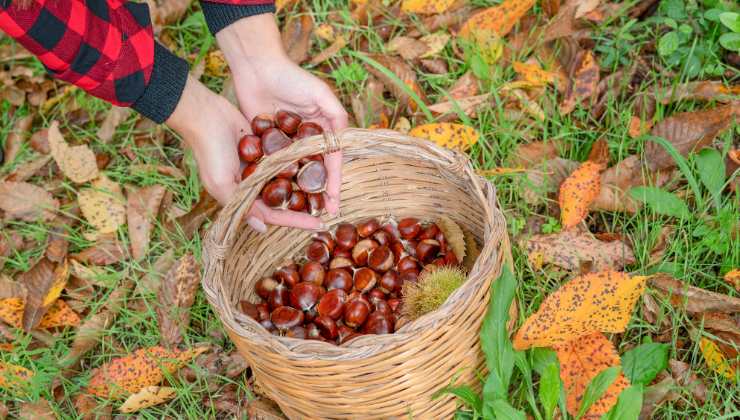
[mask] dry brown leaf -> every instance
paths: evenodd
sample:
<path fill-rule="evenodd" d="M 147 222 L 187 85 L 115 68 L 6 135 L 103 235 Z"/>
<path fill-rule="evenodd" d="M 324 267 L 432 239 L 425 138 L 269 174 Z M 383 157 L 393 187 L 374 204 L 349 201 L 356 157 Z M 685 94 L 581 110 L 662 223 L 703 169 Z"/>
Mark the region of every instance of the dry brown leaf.
<path fill-rule="evenodd" d="M 705 81 L 697 81 L 684 83 L 668 87 L 657 87 L 651 95 L 657 101 L 663 104 L 668 104 L 673 102 L 689 100 L 696 100 L 725 102 L 740 99 L 740 86 L 736 85 L 727 86 L 720 81 Z"/>
<path fill-rule="evenodd" d="M 97 178 L 99 174 L 94 153 L 85 145 L 69 146 L 64 139 L 59 129 L 59 125 L 57 121 L 53 121 L 48 132 L 48 138 L 51 154 L 61 170 L 69 179 L 75 183 L 83 183 Z"/>
<path fill-rule="evenodd" d="M 658 407 L 667 402 L 677 400 L 681 396 L 674 390 L 679 387 L 675 380 L 670 376 L 667 375 L 658 382 L 646 388 L 643 397 L 643 403 L 639 418 L 641 420 L 649 420 L 653 418 L 653 413 Z"/>
<path fill-rule="evenodd" d="M 560 105 L 560 111 L 561 115 L 566 115 L 573 111 L 579 103 L 592 99 L 597 90 L 599 83 L 599 67 L 591 50 L 578 51 L 571 75 L 571 83 L 566 95 Z"/>
<path fill-rule="evenodd" d="M 27 292 L 26 285 L 20 282 L 17 282 L 11 279 L 4 274 L 0 273 L 0 299 L 13 298 L 18 298 L 25 299 Z"/>
<path fill-rule="evenodd" d="M 5 211 L 5 218 L 10 220 L 17 219 L 32 222 L 40 219 L 46 221 L 54 219 L 56 211 L 58 210 L 59 204 L 58 200 L 54 199 L 51 194 L 42 188 L 26 182 L 0 182 L 0 210 Z"/>
<path fill-rule="evenodd" d="M 468 5 L 463 5 L 462 7 L 439 14 L 424 18 L 421 22 L 425 33 L 429 33 L 437 31 L 439 29 L 453 29 L 458 27 L 468 20 L 471 15 L 478 10 Z M 420 30 L 411 30 L 408 35 L 414 37 L 422 35 Z"/>
<path fill-rule="evenodd" d="M 596 239 L 589 233 L 576 230 L 567 230 L 559 233 L 542 235 L 535 235 L 523 241 L 522 246 L 526 249 L 530 263 L 535 267 L 542 267 L 543 263 L 553 264 L 570 271 L 577 271 L 585 264 L 590 264 L 595 270 L 600 271 L 609 269 L 620 270 L 627 265 L 634 264 L 636 260 L 631 247 L 626 243 L 620 240 L 605 242 Z"/>
<path fill-rule="evenodd" d="M 72 255 L 71 257 L 81 263 L 96 265 L 109 265 L 117 263 L 127 258 L 127 253 L 124 247 L 118 240 L 114 234 L 106 234 L 99 237 L 94 245 Z"/>
<path fill-rule="evenodd" d="M 361 89 L 358 93 L 351 98 L 352 109 L 356 124 L 361 127 L 365 128 L 378 122 L 378 120 L 383 113 L 384 107 L 384 101 L 383 97 L 384 89 L 384 85 L 378 80 L 372 76 L 368 78 L 365 89 Z"/>
<path fill-rule="evenodd" d="M 58 418 L 56 414 L 47 400 L 41 397 L 38 401 L 22 403 L 18 415 L 18 420 L 54 420 Z"/>
<path fill-rule="evenodd" d="M 72 225 L 71 220 L 63 216 L 61 223 L 57 223 L 57 225 L 50 230 L 45 253 L 47 259 L 55 263 L 61 263 L 67 258 L 69 243 L 64 232 L 64 225 L 68 226 Z"/>
<path fill-rule="evenodd" d="M 560 365 L 560 374 L 565 390 L 567 411 L 574 416 L 578 414 L 585 391 L 591 380 L 603 370 L 613 366 L 619 366 L 621 361 L 612 343 L 601 332 L 597 332 L 555 347 Z M 600 399 L 594 403 L 581 419 L 599 420 L 602 415 L 606 414 L 617 401 L 619 394 L 630 384 L 625 376 L 620 372 L 618 377 L 609 387 Z"/>
<path fill-rule="evenodd" d="M 740 103 L 716 107 L 710 110 L 678 113 L 656 124 L 651 131 L 651 135 L 664 138 L 670 142 L 681 155 L 685 157 L 694 150 L 698 150 L 707 145 L 721 132 L 728 128 L 731 124 L 734 116 L 740 114 Z M 665 148 L 656 142 L 650 141 L 645 146 L 645 161 L 651 170 L 658 170 L 673 167 L 676 163 Z"/>
<path fill-rule="evenodd" d="M 8 174 L 4 181 L 22 182 L 26 181 L 37 173 L 53 159 L 50 155 L 42 155 L 44 156 L 39 156 L 29 161 L 17 166 L 12 173 Z"/>
<path fill-rule="evenodd" d="M 691 313 L 720 312 L 740 312 L 740 299 L 726 295 L 716 293 L 700 288 L 688 285 L 665 274 L 659 274 L 650 280 L 651 287 L 657 289 L 663 294 L 668 296 L 672 305 L 676 307 L 682 308 Z"/>
<path fill-rule="evenodd" d="M 176 259 L 174 255 L 174 250 L 170 248 L 157 258 L 138 283 L 136 291 L 136 294 L 151 293 L 157 293 L 161 286 L 161 278 L 173 267 L 176 262 Z"/>
<path fill-rule="evenodd" d="M 273 401 L 263 398 L 259 398 L 254 400 L 250 401 L 248 408 L 248 414 L 250 419 L 269 420 L 285 420 L 286 418 L 278 406 Z"/>
<path fill-rule="evenodd" d="M 118 183 L 109 179 L 104 175 L 102 175 L 92 183 L 92 188 L 81 190 L 78 194 L 78 201 L 80 209 L 82 213 L 90 224 L 96 228 L 98 232 L 103 234 L 116 232 L 120 226 L 126 222 L 126 213 L 122 191 Z"/>
<path fill-rule="evenodd" d="M 82 392 L 74 399 L 74 406 L 77 413 L 81 417 L 80 420 L 107 420 L 111 418 L 112 410 L 112 406 L 104 402 L 99 403 L 95 397 L 89 394 Z"/>
<path fill-rule="evenodd" d="M 632 187 L 645 185 L 662 186 L 672 178 L 672 170 L 664 170 L 649 172 L 642 170 L 643 162 L 637 155 L 631 155 L 604 171 L 601 176 L 601 189 L 598 195 L 591 205 L 591 210 L 612 211 L 622 211 L 632 213 L 636 212 L 642 204 L 631 197 L 628 192 Z"/>
<path fill-rule="evenodd" d="M 310 62 L 311 65 L 317 65 L 333 57 L 343 48 L 347 45 L 347 39 L 342 35 L 338 35 L 331 45 L 321 52 L 313 57 Z"/>
<path fill-rule="evenodd" d="M 580 30 L 576 22 L 575 14 L 579 6 L 580 0 L 567 0 L 559 9 L 557 13 L 548 23 L 543 32 L 543 41 L 548 42 L 556 39 L 568 37 L 573 35 Z"/>
<path fill-rule="evenodd" d="M 699 403 L 704 403 L 707 398 L 707 388 L 703 381 L 692 371 L 690 365 L 681 361 L 675 360 L 669 360 L 669 365 L 672 376 L 681 387 L 686 388 Z"/>
<path fill-rule="evenodd" d="M 562 345 L 595 332 L 623 332 L 626 328 L 638 299 L 644 290 L 647 277 L 641 276 L 630 276 L 624 273 L 613 271 L 603 271 L 576 277 L 545 298 L 537 312 L 528 318 L 514 336 L 513 345 L 515 349 L 522 350 L 534 347 L 546 347 L 556 345 Z"/>
<path fill-rule="evenodd" d="M 33 133 L 29 139 L 29 143 L 32 149 L 39 153 L 48 155 L 51 151 L 49 143 L 49 129 L 43 128 Z"/>
<path fill-rule="evenodd" d="M 423 56 L 429 49 L 427 44 L 417 39 L 405 36 L 398 36 L 389 41 L 386 47 L 389 52 L 396 53 L 407 60 L 413 60 Z"/>
<path fill-rule="evenodd" d="M 175 222 L 180 228 L 185 238 L 190 239 L 206 220 L 214 216 L 220 208 L 219 203 L 204 190 L 201 193 L 199 201 L 193 208 L 193 209 L 183 216 L 177 218 Z M 166 230 L 170 232 L 174 232 L 179 229 L 171 223 L 168 223 Z"/>
<path fill-rule="evenodd" d="M 189 325 L 190 313 L 190 308 L 194 302 L 200 280 L 200 268 L 192 254 L 185 254 L 168 272 L 160 286 L 158 297 L 158 301 L 160 305 L 157 309 L 161 341 L 165 347 L 174 348 L 181 343 Z"/>
<path fill-rule="evenodd" d="M 561 184 L 572 172 L 578 168 L 579 162 L 561 158 L 555 158 L 544 162 L 528 170 L 523 180 L 522 193 L 523 198 L 527 203 L 537 205 L 546 203 L 545 198 L 550 194 L 556 192 Z"/>
<path fill-rule="evenodd" d="M 652 126 L 652 121 L 645 122 L 638 117 L 633 115 L 630 120 L 628 131 L 629 136 L 634 139 L 639 137 L 645 134 L 649 131 Z"/>
<path fill-rule="evenodd" d="M 415 72 L 411 66 L 400 58 L 386 55 L 374 54 L 369 57 L 373 59 L 396 75 L 408 88 L 415 92 L 422 102 L 427 103 L 426 97 L 417 80 Z M 402 106 L 409 107 L 412 111 L 416 111 L 418 106 L 414 100 L 406 92 L 402 87 L 397 85 L 394 81 L 375 68 L 368 65 L 366 67 L 370 73 L 379 79 L 394 96 L 398 99 Z"/>
<path fill-rule="evenodd" d="M 409 136 L 426 139 L 433 142 L 442 147 L 460 151 L 466 151 L 479 140 L 480 134 L 473 128 L 461 124 L 447 123 L 431 123 L 415 127 L 410 130 Z"/>
<path fill-rule="evenodd" d="M 531 9 L 535 2 L 534 0 L 504 0 L 500 5 L 494 6 L 477 13 L 467 20 L 458 33 L 457 35 L 469 40 L 473 39 L 477 34 L 485 32 L 491 32 L 499 37 L 503 37 L 508 34 L 522 17 Z"/>
<path fill-rule="evenodd" d="M 449 89 L 449 93 L 452 98 L 458 100 L 478 95 L 479 91 L 479 81 L 471 71 L 468 71 L 456 81 L 454 85 Z"/>
<path fill-rule="evenodd" d="M 16 120 L 12 129 L 6 138 L 4 152 L 4 163 L 10 163 L 14 161 L 17 154 L 20 150 L 26 134 L 30 129 L 33 121 L 33 115 L 29 115 Z"/>
<path fill-rule="evenodd" d="M 432 59 L 421 59 L 420 62 L 421 66 L 426 72 L 434 74 L 445 74 L 449 73 L 449 68 L 446 60 L 438 58 Z"/>
<path fill-rule="evenodd" d="M 37 326 L 48 309 L 59 297 L 66 284 L 69 277 L 69 266 L 66 260 L 55 267 L 55 265 L 43 257 L 30 271 L 24 273 L 19 276 L 19 281 L 25 285 L 28 291 L 25 303 L 23 318 L 23 327 L 25 331 L 29 332 Z"/>
<path fill-rule="evenodd" d="M 294 62 L 299 64 L 308 60 L 311 40 L 311 34 L 313 30 L 313 20 L 310 14 L 301 14 L 299 15 L 293 15 L 289 17 L 284 25 L 282 33 L 282 42 L 289 58 Z"/>
<path fill-rule="evenodd" d="M 179 179 L 185 179 L 186 177 L 185 173 L 177 167 L 164 165 L 139 164 L 129 165 L 128 169 L 131 174 L 146 172 L 157 173 L 164 175 L 173 177 Z"/>
<path fill-rule="evenodd" d="M 429 106 L 428 108 L 432 113 L 441 115 L 448 114 L 458 115 L 457 112 L 458 108 L 466 115 L 471 117 L 475 116 L 477 110 L 490 104 L 491 94 L 484 94 L 455 100 L 447 102 L 442 102 Z"/>
<path fill-rule="evenodd" d="M 128 118 L 132 111 L 131 108 L 113 106 L 106 116 L 97 132 L 97 137 L 104 143 L 108 143 L 113 137 L 118 126 Z"/>
<path fill-rule="evenodd" d="M 148 251 L 150 238 L 152 227 L 152 222 L 157 216 L 162 199 L 166 190 L 164 186 L 160 185 L 146 186 L 148 187 L 137 188 L 130 186 L 126 186 L 127 204 L 126 211 L 128 228 L 131 247 L 132 257 L 136 260 L 143 258 Z"/>
<path fill-rule="evenodd" d="M 553 159 L 557 157 L 561 146 L 561 142 L 555 141 L 539 141 L 531 143 L 518 144 L 509 161 L 511 166 L 516 167 L 530 168 L 543 162 Z"/>
<path fill-rule="evenodd" d="M 149 386 L 143 388 L 138 392 L 129 396 L 123 404 L 119 407 L 119 411 L 123 413 L 133 413 L 142 409 L 158 405 L 172 399 L 176 396 L 176 389 L 171 387 Z"/>

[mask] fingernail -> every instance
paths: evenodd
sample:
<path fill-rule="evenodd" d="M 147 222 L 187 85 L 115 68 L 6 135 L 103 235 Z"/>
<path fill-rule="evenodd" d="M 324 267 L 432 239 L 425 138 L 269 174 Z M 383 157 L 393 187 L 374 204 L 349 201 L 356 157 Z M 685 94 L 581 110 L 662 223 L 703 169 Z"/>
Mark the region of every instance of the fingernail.
<path fill-rule="evenodd" d="M 261 220 L 253 216 L 250 216 L 247 220 L 247 222 L 252 228 L 261 233 L 263 233 L 267 232 L 267 227 L 265 223 Z"/>

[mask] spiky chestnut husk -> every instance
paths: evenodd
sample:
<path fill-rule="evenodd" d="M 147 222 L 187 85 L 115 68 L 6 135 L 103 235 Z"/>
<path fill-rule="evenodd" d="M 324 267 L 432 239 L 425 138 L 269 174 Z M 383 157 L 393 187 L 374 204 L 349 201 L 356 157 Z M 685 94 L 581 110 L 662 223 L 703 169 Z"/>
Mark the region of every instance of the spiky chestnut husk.
<path fill-rule="evenodd" d="M 466 278 L 464 273 L 459 267 L 449 267 L 445 266 L 423 271 L 417 282 L 404 282 L 402 290 L 403 302 L 402 309 L 402 314 L 412 320 L 420 317 L 439 308 L 455 290 L 463 284 Z"/>

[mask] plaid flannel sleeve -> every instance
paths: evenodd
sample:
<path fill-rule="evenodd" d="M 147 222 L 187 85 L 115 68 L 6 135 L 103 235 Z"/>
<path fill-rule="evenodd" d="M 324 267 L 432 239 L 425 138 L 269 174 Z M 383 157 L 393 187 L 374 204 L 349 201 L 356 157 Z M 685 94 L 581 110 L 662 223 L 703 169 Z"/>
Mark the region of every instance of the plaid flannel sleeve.
<path fill-rule="evenodd" d="M 155 41 L 147 5 L 119 0 L 32 0 L 26 5 L 21 6 L 9 0 L 0 0 L 0 28 L 37 56 L 53 76 L 76 85 L 93 95 L 120 106 L 130 106 L 145 116 L 159 123 L 165 121 L 175 109 L 184 88 L 188 72 L 188 66 L 186 62 L 172 53 Z"/>
<path fill-rule="evenodd" d="M 222 29 L 228 26 L 239 19 L 265 13 L 275 13 L 275 2 L 271 0 L 201 0 L 200 3 L 209 29 L 214 35 Z"/>

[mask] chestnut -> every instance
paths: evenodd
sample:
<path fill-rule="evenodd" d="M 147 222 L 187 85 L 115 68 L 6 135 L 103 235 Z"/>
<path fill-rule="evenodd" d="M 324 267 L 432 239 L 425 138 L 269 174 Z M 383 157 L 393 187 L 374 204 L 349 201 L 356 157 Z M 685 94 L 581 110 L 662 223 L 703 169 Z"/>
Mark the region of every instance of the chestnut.
<path fill-rule="evenodd" d="M 387 300 L 387 302 L 392 312 L 397 313 L 399 310 L 402 303 L 402 300 L 397 298 L 391 298 Z"/>
<path fill-rule="evenodd" d="M 336 258 L 338 257 L 342 257 L 351 259 L 351 249 L 340 249 L 336 248 L 334 253 L 334 257 Z"/>
<path fill-rule="evenodd" d="M 303 191 L 298 190 L 294 190 L 291 194 L 290 198 L 288 202 L 287 207 L 289 210 L 301 212 L 306 210 L 308 205 L 306 195 Z"/>
<path fill-rule="evenodd" d="M 402 284 L 401 280 L 398 273 L 395 270 L 391 270 L 384 273 L 381 277 L 378 284 L 378 289 L 382 291 L 383 293 L 388 294 L 394 293 L 400 291 Z"/>
<path fill-rule="evenodd" d="M 301 139 L 312 136 L 322 134 L 323 130 L 321 126 L 316 123 L 312 122 L 302 122 L 299 126 L 295 135 L 295 139 Z"/>
<path fill-rule="evenodd" d="M 271 277 L 264 277 L 256 282 L 255 286 L 255 290 L 258 296 L 265 300 L 267 300 L 272 292 L 279 283 L 278 281 Z"/>
<path fill-rule="evenodd" d="M 387 232 L 391 237 L 393 242 L 399 241 L 401 238 L 397 226 L 391 223 L 386 223 L 381 227 L 382 231 Z"/>
<path fill-rule="evenodd" d="M 362 331 L 367 334 L 388 334 L 394 332 L 394 322 L 392 318 L 388 316 L 388 314 L 378 311 L 374 311 L 368 316 Z"/>
<path fill-rule="evenodd" d="M 409 270 L 401 272 L 400 271 L 399 277 L 401 284 L 405 283 L 406 282 L 416 282 L 418 281 L 419 271 L 416 269 L 412 269 L 414 270 Z"/>
<path fill-rule="evenodd" d="M 339 319 L 342 316 L 347 298 L 347 293 L 342 289 L 333 289 L 325 294 L 320 300 L 317 309 L 319 316 L 327 316 L 335 320 Z"/>
<path fill-rule="evenodd" d="M 258 315 L 260 320 L 268 319 L 270 314 L 269 311 L 269 307 L 267 303 L 261 303 L 256 305 L 257 311 L 258 311 Z"/>
<path fill-rule="evenodd" d="M 374 304 L 375 312 L 379 312 L 385 314 L 387 317 L 392 318 L 393 314 L 393 312 L 389 304 L 388 304 L 386 300 L 376 300 L 372 303 Z"/>
<path fill-rule="evenodd" d="M 352 249 L 352 257 L 354 261 L 357 266 L 363 266 L 367 265 L 368 255 L 371 250 L 378 247 L 378 243 L 371 239 L 363 239 L 356 244 Z"/>
<path fill-rule="evenodd" d="M 251 163 L 244 167 L 242 171 L 241 178 L 243 180 L 250 176 L 256 170 L 258 165 L 255 163 Z"/>
<path fill-rule="evenodd" d="M 328 340 L 333 340 L 337 338 L 338 332 L 337 326 L 335 320 L 328 316 L 320 316 L 313 321 L 318 326 L 321 336 Z"/>
<path fill-rule="evenodd" d="M 241 300 L 240 305 L 241 311 L 248 316 L 258 321 L 260 320 L 259 313 L 258 308 L 257 310 L 257 305 L 251 302 L 245 300 Z"/>
<path fill-rule="evenodd" d="M 315 306 L 308 310 L 304 311 L 304 321 L 307 322 L 313 322 L 314 320 L 318 315 L 318 313 Z"/>
<path fill-rule="evenodd" d="M 376 241 L 379 245 L 391 247 L 390 246 L 394 241 L 391 235 L 387 232 L 383 230 L 378 230 L 371 235 L 372 239 Z"/>
<path fill-rule="evenodd" d="M 290 297 L 290 292 L 287 287 L 282 284 L 278 284 L 270 294 L 268 300 L 269 309 L 274 310 L 280 306 L 289 305 Z"/>
<path fill-rule="evenodd" d="M 314 307 L 317 304 L 324 293 L 323 287 L 313 283 L 306 282 L 305 281 L 297 284 L 290 293 L 290 300 L 293 307 L 302 311 L 307 311 Z"/>
<path fill-rule="evenodd" d="M 438 257 L 433 260 L 423 268 L 426 270 L 432 267 L 430 266 L 434 266 L 441 267 L 446 265 L 446 263 L 444 257 Z"/>
<path fill-rule="evenodd" d="M 404 272 L 410 270 L 418 270 L 418 265 L 416 259 L 410 256 L 405 257 L 401 258 L 397 265 L 397 270 L 400 272 Z"/>
<path fill-rule="evenodd" d="M 318 262 L 322 264 L 328 263 L 331 256 L 328 248 L 326 244 L 318 240 L 314 240 L 309 245 L 306 251 L 306 255 L 309 260 Z"/>
<path fill-rule="evenodd" d="M 286 337 L 301 339 L 306 339 L 307 337 L 307 333 L 306 329 L 302 326 L 298 325 L 298 326 L 293 327 L 284 332 Z"/>
<path fill-rule="evenodd" d="M 304 316 L 302 312 L 294 308 L 287 306 L 280 306 L 271 313 L 270 319 L 273 325 L 279 330 L 284 331 L 302 324 L 304 319 Z"/>
<path fill-rule="evenodd" d="M 353 248 L 357 244 L 358 240 L 358 233 L 354 225 L 347 223 L 341 223 L 337 228 L 335 234 L 337 246 L 340 249 L 348 250 Z"/>
<path fill-rule="evenodd" d="M 301 276 L 299 273 L 297 264 L 289 264 L 289 265 L 278 268 L 273 274 L 276 280 L 281 282 L 290 288 L 294 287 L 297 283 L 301 281 Z"/>
<path fill-rule="evenodd" d="M 440 246 L 438 241 L 434 239 L 424 239 L 419 242 L 416 246 L 416 255 L 419 261 L 426 264 L 430 262 L 437 257 L 440 249 Z"/>
<path fill-rule="evenodd" d="M 394 261 L 397 265 L 398 264 L 400 260 L 404 257 L 408 255 L 402 243 L 400 242 L 394 242 L 389 246 L 392 251 L 394 255 Z"/>
<path fill-rule="evenodd" d="M 355 334 L 355 331 L 351 328 L 345 325 L 340 325 L 342 326 L 338 326 L 338 338 L 340 343 L 341 343 L 347 339 L 350 335 Z"/>
<path fill-rule="evenodd" d="M 418 258 L 416 252 L 416 246 L 418 245 L 418 241 L 414 240 L 409 240 L 404 243 L 404 247 L 406 251 L 409 255 L 413 257 Z"/>
<path fill-rule="evenodd" d="M 314 261 L 309 261 L 302 266 L 300 270 L 300 277 L 304 283 L 305 282 L 316 284 L 318 286 L 322 286 L 324 282 L 326 272 L 323 266 L 320 262 Z"/>
<path fill-rule="evenodd" d="M 275 115 L 275 121 L 278 128 L 288 135 L 292 135 L 296 133 L 302 121 L 301 117 L 297 114 L 293 112 L 284 110 L 278 110 Z"/>
<path fill-rule="evenodd" d="M 266 205 L 273 208 L 285 207 L 289 201 L 292 190 L 292 186 L 289 180 L 281 178 L 277 178 L 270 181 L 262 190 L 261 198 Z"/>
<path fill-rule="evenodd" d="M 297 174 L 296 181 L 301 190 L 307 193 L 319 193 L 324 191 L 326 187 L 327 177 L 327 172 L 323 163 L 315 161 L 310 161 L 301 168 Z"/>
<path fill-rule="evenodd" d="M 447 253 L 444 255 L 445 265 L 454 266 L 459 264 L 459 261 L 456 256 L 454 252 L 452 249 L 448 249 Z"/>
<path fill-rule="evenodd" d="M 304 165 L 311 161 L 317 161 L 322 163 L 324 162 L 323 157 L 323 155 L 317 154 L 316 155 L 312 155 L 306 156 L 300 159 L 299 162 L 302 165 Z"/>
<path fill-rule="evenodd" d="M 361 238 L 368 238 L 379 229 L 380 229 L 380 225 L 377 219 L 373 218 L 359 223 L 357 226 L 357 230 L 358 234 Z"/>
<path fill-rule="evenodd" d="M 241 160 L 248 163 L 252 163 L 258 161 L 263 155 L 262 145 L 260 137 L 248 134 L 241 138 L 238 144 L 238 153 Z"/>
<path fill-rule="evenodd" d="M 252 121 L 251 124 L 252 131 L 255 135 L 260 136 L 268 129 L 275 127 L 274 121 L 272 115 L 266 114 L 257 115 Z"/>
<path fill-rule="evenodd" d="M 311 322 L 306 325 L 306 333 L 307 339 L 313 339 L 315 340 L 320 338 L 320 331 L 318 327 L 315 323 Z"/>
<path fill-rule="evenodd" d="M 289 146 L 293 141 L 280 130 L 276 128 L 269 128 L 261 135 L 263 153 L 266 155 L 270 155 Z"/>
<path fill-rule="evenodd" d="M 370 312 L 370 305 L 365 300 L 359 299 L 350 300 L 345 306 L 344 315 L 344 322 L 348 327 L 357 328 L 363 324 L 367 318 Z"/>
<path fill-rule="evenodd" d="M 401 238 L 408 240 L 414 239 L 419 234 L 421 230 L 421 226 L 416 218 L 404 218 L 399 222 L 397 227 Z"/>
<path fill-rule="evenodd" d="M 324 232 L 318 232 L 314 234 L 313 239 L 323 242 L 327 247 L 330 253 L 333 253 L 335 248 L 335 241 L 330 232 L 322 231 Z"/>
<path fill-rule="evenodd" d="M 265 318 L 265 319 L 260 320 L 259 324 L 267 330 L 271 332 L 275 330 L 275 327 L 272 322 L 269 318 Z"/>
<path fill-rule="evenodd" d="M 368 292 L 370 290 L 378 283 L 379 277 L 377 273 L 373 270 L 366 267 L 364 267 L 357 270 L 354 274 L 353 280 L 354 282 L 354 289 L 362 293 Z"/>
<path fill-rule="evenodd" d="M 348 268 L 352 268 L 354 264 L 354 262 L 349 258 L 341 256 L 333 258 L 330 262 L 329 267 L 331 269 Z"/>
<path fill-rule="evenodd" d="M 439 228 L 436 224 L 432 223 L 423 229 L 420 233 L 417 238 L 418 240 L 431 239 L 436 239 L 436 236 L 440 233 L 440 229 Z"/>
<path fill-rule="evenodd" d="M 368 298 L 371 303 L 375 304 L 377 301 L 386 299 L 385 293 L 378 288 L 377 287 L 370 290 L 367 294 Z"/>
<path fill-rule="evenodd" d="M 393 267 L 394 259 L 393 253 L 391 251 L 387 246 L 380 246 L 370 250 L 367 259 L 367 263 L 369 267 L 376 271 L 381 272 L 385 272 L 389 270 Z"/>
<path fill-rule="evenodd" d="M 350 292 L 353 286 L 353 280 L 352 276 L 349 271 L 343 268 L 331 268 L 326 274 L 324 281 L 324 287 L 330 291 L 336 289 L 342 290 L 346 292 Z"/>
<path fill-rule="evenodd" d="M 306 194 L 307 198 L 307 207 L 308 213 L 312 216 L 319 216 L 324 208 L 324 201 L 322 193 L 310 193 Z"/>
<path fill-rule="evenodd" d="M 300 168 L 298 162 L 294 162 L 279 172 L 276 176 L 278 178 L 292 179 L 298 173 Z"/>

